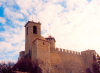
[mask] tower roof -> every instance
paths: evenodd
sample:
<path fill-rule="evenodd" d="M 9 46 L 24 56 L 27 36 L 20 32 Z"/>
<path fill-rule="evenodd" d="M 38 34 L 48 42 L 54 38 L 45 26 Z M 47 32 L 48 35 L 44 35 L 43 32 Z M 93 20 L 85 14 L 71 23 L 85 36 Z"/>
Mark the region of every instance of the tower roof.
<path fill-rule="evenodd" d="M 37 38 L 31 43 L 37 42 L 35 41 L 39 40 L 43 41 L 48 42 L 48 41 L 42 38 Z"/>
<path fill-rule="evenodd" d="M 40 22 L 29 21 L 25 24 L 25 27 L 30 23 L 42 25 L 41 24 Z"/>
<path fill-rule="evenodd" d="M 54 40 L 56 42 L 55 38 L 51 36 L 48 36 L 48 37 L 44 39 L 49 40 Z"/>

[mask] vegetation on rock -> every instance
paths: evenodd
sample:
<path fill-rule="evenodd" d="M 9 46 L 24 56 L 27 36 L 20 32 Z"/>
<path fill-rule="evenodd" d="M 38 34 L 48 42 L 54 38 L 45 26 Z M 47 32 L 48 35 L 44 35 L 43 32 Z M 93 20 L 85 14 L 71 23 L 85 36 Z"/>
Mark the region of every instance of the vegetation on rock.
<path fill-rule="evenodd" d="M 21 72 L 34 73 L 42 73 L 42 71 L 40 67 L 39 67 L 37 62 L 32 62 L 30 58 L 22 58 L 24 59 L 20 59 L 16 64 L 11 63 L 7 64 L 4 63 L 0 64 L 0 73 L 14 73 Z"/>

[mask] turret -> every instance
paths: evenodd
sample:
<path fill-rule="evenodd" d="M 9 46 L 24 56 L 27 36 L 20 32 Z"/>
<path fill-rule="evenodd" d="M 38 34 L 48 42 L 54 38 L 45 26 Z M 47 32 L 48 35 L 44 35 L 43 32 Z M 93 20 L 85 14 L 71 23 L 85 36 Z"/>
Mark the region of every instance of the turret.
<path fill-rule="evenodd" d="M 92 70 L 92 66 L 94 59 L 94 55 L 96 55 L 96 54 L 95 50 L 85 50 L 87 51 L 82 51 L 81 54 L 83 58 L 86 68 L 86 69 L 89 68 L 90 68 L 91 72 Z"/>
<path fill-rule="evenodd" d="M 50 42 L 50 50 L 51 52 L 55 50 L 55 42 L 56 42 L 54 37 L 50 36 L 46 38 L 45 39 Z"/>

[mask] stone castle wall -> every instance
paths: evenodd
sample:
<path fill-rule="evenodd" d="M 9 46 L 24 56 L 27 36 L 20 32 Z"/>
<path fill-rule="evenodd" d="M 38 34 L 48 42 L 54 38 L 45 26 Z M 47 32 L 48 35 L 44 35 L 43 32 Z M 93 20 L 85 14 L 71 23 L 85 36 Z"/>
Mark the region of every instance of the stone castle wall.
<path fill-rule="evenodd" d="M 34 43 L 34 45 L 32 49 L 33 51 L 32 52 L 32 59 L 33 61 L 37 59 L 39 64 L 39 67 L 42 69 L 43 73 L 47 73 L 50 72 L 50 68 L 49 70 L 50 66 L 50 43 L 48 41 L 41 39 L 36 39 L 38 40 L 34 41 L 33 45 Z M 35 52 L 34 50 L 35 48 L 36 50 Z M 35 59 L 34 57 L 35 55 Z"/>
<path fill-rule="evenodd" d="M 93 56 L 95 53 L 95 51 L 93 50 L 79 52 L 68 50 L 63 49 L 59 48 L 57 48 L 52 52 L 50 53 L 51 57 L 50 61 L 51 59 L 51 70 L 52 72 L 50 73 L 86 73 L 86 69 L 89 68 L 92 70 Z"/>
<path fill-rule="evenodd" d="M 51 69 L 52 67 L 51 71 L 53 71 L 50 73 L 72 73 L 70 72 L 75 73 L 82 73 L 80 72 L 85 71 L 85 65 L 82 57 L 80 52 L 70 51 L 72 50 L 67 50 L 59 48 L 56 48 L 55 51 L 50 53 L 51 57 Z"/>
<path fill-rule="evenodd" d="M 81 52 L 74 51 L 65 49 L 60 48 L 56 48 L 55 47 L 54 52 L 57 52 L 63 54 L 70 54 L 77 55 L 81 55 Z"/>
<path fill-rule="evenodd" d="M 31 22 L 29 21 L 25 26 L 26 29 L 25 30 L 26 34 L 25 32 L 25 52 L 23 53 L 24 52 L 19 53 L 22 55 L 20 55 L 21 57 L 24 56 L 30 53 L 31 51 L 31 58 L 33 61 L 38 60 L 39 65 L 43 71 L 43 73 L 86 73 L 85 70 L 86 72 L 86 68 L 90 68 L 92 71 L 93 56 L 95 53 L 95 51 L 93 50 L 88 50 L 80 52 L 79 52 L 68 50 L 63 49 L 59 48 L 55 48 L 55 42 L 56 42 L 54 37 L 48 36 L 50 37 L 45 38 L 41 36 L 41 24 L 39 23 Z M 33 29 L 34 25 L 37 29 L 35 31 L 36 31 L 38 32 L 34 33 L 34 28 Z M 27 33 L 28 31 L 28 35 Z M 24 54 L 25 53 L 25 55 Z"/>

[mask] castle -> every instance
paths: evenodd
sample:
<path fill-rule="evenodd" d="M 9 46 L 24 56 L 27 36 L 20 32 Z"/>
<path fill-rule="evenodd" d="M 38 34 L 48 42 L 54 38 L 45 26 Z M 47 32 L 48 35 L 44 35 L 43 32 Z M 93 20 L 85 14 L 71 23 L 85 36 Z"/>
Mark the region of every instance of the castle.
<path fill-rule="evenodd" d="M 86 69 L 89 68 L 91 70 L 92 70 L 93 56 L 97 54 L 96 53 L 95 50 L 88 50 L 80 52 L 72 51 L 64 49 L 59 48 L 55 48 L 55 43 L 56 41 L 54 37 L 50 36 L 46 38 L 42 37 L 41 34 L 41 24 L 40 22 L 28 21 L 25 26 L 25 51 L 21 51 L 20 54 L 20 58 L 21 58 L 27 55 L 28 56 L 30 56 L 32 61 L 38 60 L 39 67 L 41 68 L 43 73 L 86 73 Z"/>

